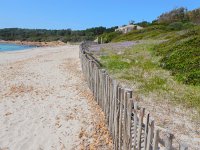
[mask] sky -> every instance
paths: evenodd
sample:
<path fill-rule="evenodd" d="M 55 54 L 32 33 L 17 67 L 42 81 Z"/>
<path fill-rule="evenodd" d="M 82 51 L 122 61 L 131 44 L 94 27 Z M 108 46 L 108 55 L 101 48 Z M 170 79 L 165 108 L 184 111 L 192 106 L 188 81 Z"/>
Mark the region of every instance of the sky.
<path fill-rule="evenodd" d="M 190 10 L 200 7 L 200 0 L 0 0 L 1 7 L 0 8 L 0 28 L 9 28 L 14 27 L 23 28 L 46 29 L 65 29 L 69 28 L 75 30 L 80 30 L 93 27 L 103 26 L 107 27 L 118 26 L 126 24 L 131 20 L 134 20 L 135 22 L 146 21 L 151 21 L 157 18 L 160 14 L 182 6 L 187 8 Z"/>

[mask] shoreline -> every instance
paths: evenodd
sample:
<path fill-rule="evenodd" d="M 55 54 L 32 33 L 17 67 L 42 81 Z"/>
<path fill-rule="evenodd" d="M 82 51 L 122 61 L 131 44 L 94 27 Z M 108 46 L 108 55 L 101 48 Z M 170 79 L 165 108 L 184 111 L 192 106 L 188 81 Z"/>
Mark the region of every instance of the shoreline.
<path fill-rule="evenodd" d="M 8 40 L 10 41 L 0 40 L 0 43 L 10 44 L 25 45 L 29 46 L 44 47 L 50 47 L 63 46 L 67 44 L 63 42 L 61 41 L 44 42 L 39 42 L 25 41 L 12 41 Z"/>

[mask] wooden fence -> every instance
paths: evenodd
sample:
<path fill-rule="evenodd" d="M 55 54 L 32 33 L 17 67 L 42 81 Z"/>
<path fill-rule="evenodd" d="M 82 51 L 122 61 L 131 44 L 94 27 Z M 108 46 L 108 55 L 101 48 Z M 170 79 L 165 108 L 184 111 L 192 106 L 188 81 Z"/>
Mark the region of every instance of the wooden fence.
<path fill-rule="evenodd" d="M 136 101 L 134 101 L 133 97 L 134 93 L 131 89 L 125 88 L 119 85 L 116 80 L 112 79 L 105 70 L 101 68 L 101 64 L 87 51 L 87 44 L 83 42 L 80 46 L 80 58 L 81 62 L 82 70 L 87 82 L 90 89 L 93 93 L 95 99 L 102 109 L 104 111 L 109 131 L 112 137 L 113 141 L 113 149 L 118 150 L 165 150 L 170 150 L 174 149 L 187 150 L 187 146 L 185 146 L 173 141 L 174 136 L 166 130 L 159 127 L 155 126 L 154 120 L 151 118 L 150 113 L 145 113 L 145 108 L 140 107 Z"/>

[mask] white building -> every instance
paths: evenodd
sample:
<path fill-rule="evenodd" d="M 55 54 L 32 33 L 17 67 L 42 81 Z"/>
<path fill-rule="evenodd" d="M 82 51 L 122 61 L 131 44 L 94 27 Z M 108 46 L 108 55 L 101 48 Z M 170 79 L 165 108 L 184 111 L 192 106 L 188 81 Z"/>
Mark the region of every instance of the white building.
<path fill-rule="evenodd" d="M 119 31 L 123 33 L 127 33 L 133 30 L 139 30 L 144 28 L 137 25 L 125 25 L 127 26 L 117 27 L 119 28 L 114 30 L 117 31 Z"/>

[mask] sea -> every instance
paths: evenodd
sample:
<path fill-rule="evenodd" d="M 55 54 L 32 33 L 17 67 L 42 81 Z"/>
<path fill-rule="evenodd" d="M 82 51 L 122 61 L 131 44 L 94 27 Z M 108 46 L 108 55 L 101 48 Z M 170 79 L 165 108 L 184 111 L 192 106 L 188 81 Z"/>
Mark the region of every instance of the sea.
<path fill-rule="evenodd" d="M 22 45 L 12 44 L 4 43 L 0 43 L 0 52 L 11 51 L 15 51 L 29 49 L 34 48 L 34 46 Z"/>

